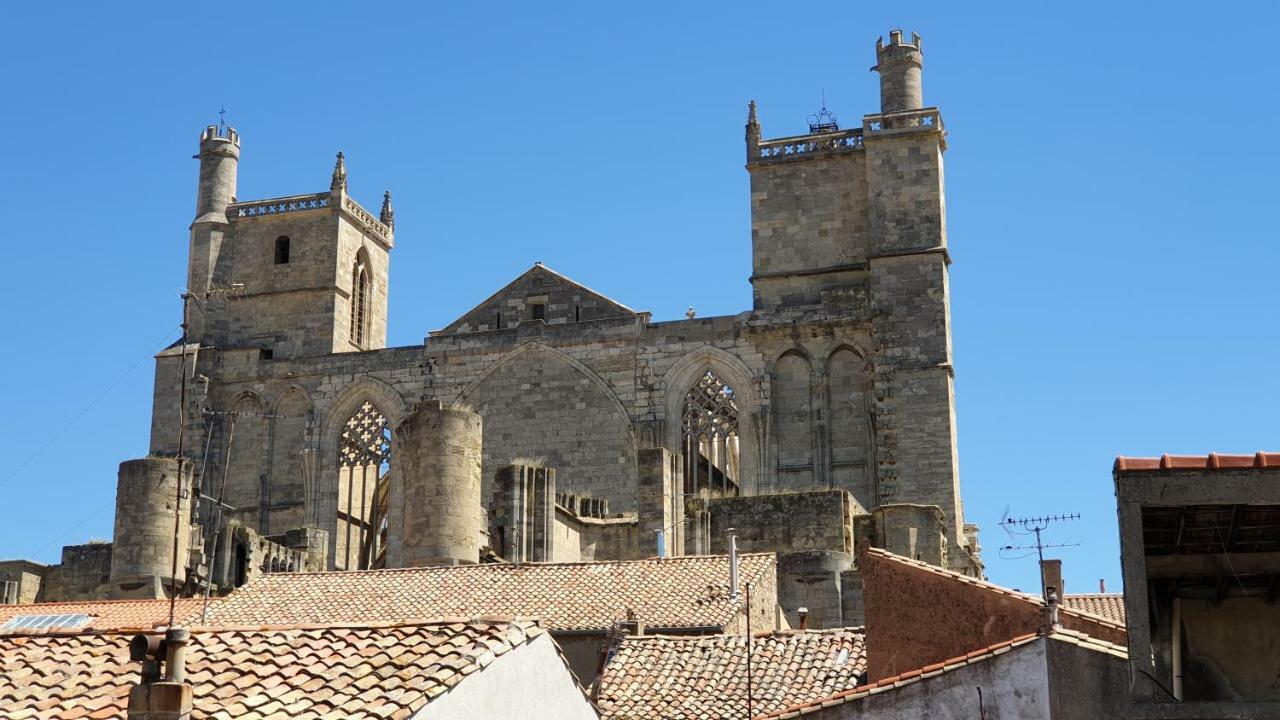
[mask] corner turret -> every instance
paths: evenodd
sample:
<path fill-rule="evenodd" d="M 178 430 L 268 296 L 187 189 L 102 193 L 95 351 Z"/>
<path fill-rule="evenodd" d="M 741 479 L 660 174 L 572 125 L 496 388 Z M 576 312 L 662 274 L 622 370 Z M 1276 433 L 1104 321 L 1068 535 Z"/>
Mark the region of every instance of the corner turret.
<path fill-rule="evenodd" d="M 881 114 L 923 108 L 922 87 L 922 65 L 923 61 L 921 37 L 913 31 L 910 43 L 903 43 L 902 30 L 894 30 L 889 33 L 889 44 L 885 44 L 883 38 L 878 39 L 876 45 L 877 65 L 870 69 L 880 74 Z"/>
<path fill-rule="evenodd" d="M 195 222 L 226 222 L 226 207 L 235 201 L 238 163 L 240 153 L 241 141 L 237 131 L 233 128 L 221 125 L 208 125 L 202 133 L 197 157 L 200 163 L 196 216 Z"/>

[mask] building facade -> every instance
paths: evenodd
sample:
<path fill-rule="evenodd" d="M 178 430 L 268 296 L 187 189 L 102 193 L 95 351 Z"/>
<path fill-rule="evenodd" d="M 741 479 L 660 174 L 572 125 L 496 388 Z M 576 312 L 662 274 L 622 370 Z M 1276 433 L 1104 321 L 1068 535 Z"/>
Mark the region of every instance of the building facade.
<path fill-rule="evenodd" d="M 283 558 L 277 568 L 350 569 L 395 564 L 405 532 L 429 532 L 436 497 L 463 507 L 454 519 L 487 552 L 502 556 L 517 525 L 527 532 L 528 511 L 541 512 L 541 536 L 559 541 L 559 550 L 519 548 L 524 559 L 619 559 L 656 555 L 655 535 L 668 554 L 721 550 L 716 512 L 732 512 L 737 529 L 762 539 L 770 535 L 751 523 L 778 523 L 779 495 L 843 493 L 807 532 L 790 533 L 778 548 L 758 539 L 751 549 L 831 554 L 823 573 L 852 571 L 855 517 L 877 517 L 882 539 L 907 536 L 916 557 L 980 577 L 976 529 L 964 523 L 957 463 L 943 168 L 947 139 L 939 110 L 923 103 L 921 39 L 896 31 L 875 45 L 882 103 L 855 128 L 819 120 L 804 134 L 767 140 L 752 101 L 744 134 L 751 193 L 753 306 L 736 315 L 658 322 L 539 263 L 417 346 L 386 347 L 389 265 L 396 238 L 390 193 L 376 214 L 351 199 L 345 159 L 339 154 L 327 191 L 248 201 L 235 195 L 242 140 L 236 129 L 210 125 L 201 136 L 197 213 L 190 232 L 186 339 L 157 356 L 150 453 L 156 457 L 185 456 L 198 488 L 184 563 L 192 575 L 226 587 L 255 552 Z M 436 420 L 474 438 L 436 443 L 416 422 L 412 449 L 398 430 L 425 402 L 478 415 L 476 423 Z M 478 471 L 463 463 L 448 471 L 481 489 L 451 494 L 441 479 L 406 502 L 407 472 L 434 473 L 442 466 L 421 454 L 474 452 Z M 117 526 L 130 524 L 146 501 L 136 492 L 119 499 Z M 509 469 L 513 467 L 553 469 L 551 486 Z"/>

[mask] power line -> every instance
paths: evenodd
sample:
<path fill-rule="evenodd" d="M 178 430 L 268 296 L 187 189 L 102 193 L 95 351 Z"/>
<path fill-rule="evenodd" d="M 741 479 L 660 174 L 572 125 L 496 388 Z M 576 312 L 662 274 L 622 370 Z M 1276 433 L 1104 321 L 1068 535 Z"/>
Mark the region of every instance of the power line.
<path fill-rule="evenodd" d="M 29 553 L 28 557 L 34 557 L 54 546 L 62 539 L 82 528 L 84 524 L 103 513 L 101 512 L 116 504 L 114 500 L 94 511 L 86 518 L 66 529 L 57 537 L 48 542 L 36 552 Z"/>
<path fill-rule="evenodd" d="M 154 357 L 156 353 L 170 345 L 171 341 L 165 340 L 159 347 L 138 359 L 113 381 L 97 396 L 59 430 L 48 438 L 49 439 L 0 481 L 0 489 L 17 476 L 36 459 L 52 446 L 78 421 L 82 418 L 102 400 L 146 359 Z"/>

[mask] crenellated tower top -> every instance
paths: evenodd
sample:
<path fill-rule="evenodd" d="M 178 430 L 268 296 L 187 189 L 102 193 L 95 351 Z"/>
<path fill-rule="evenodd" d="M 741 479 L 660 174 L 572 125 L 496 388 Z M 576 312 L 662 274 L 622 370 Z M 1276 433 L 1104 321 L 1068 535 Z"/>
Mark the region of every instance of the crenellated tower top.
<path fill-rule="evenodd" d="M 880 73 L 881 113 L 918 109 L 923 107 L 922 86 L 921 78 L 923 59 L 921 37 L 916 33 L 912 33 L 910 42 L 904 42 L 902 30 L 892 30 L 887 45 L 882 38 L 877 39 L 876 48 L 877 64 L 871 70 Z"/>

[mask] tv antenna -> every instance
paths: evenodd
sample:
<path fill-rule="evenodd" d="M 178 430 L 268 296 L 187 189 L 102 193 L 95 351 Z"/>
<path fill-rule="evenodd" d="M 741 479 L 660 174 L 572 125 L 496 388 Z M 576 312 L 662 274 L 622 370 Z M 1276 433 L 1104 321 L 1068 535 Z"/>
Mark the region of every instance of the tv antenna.
<path fill-rule="evenodd" d="M 1051 548 L 1072 547 L 1080 546 L 1079 542 L 1072 543 L 1044 544 L 1042 534 L 1051 524 L 1079 520 L 1082 516 L 1078 513 L 1073 514 L 1014 518 L 1006 517 L 1000 521 L 999 525 L 1012 537 L 1016 535 L 1030 536 L 1034 534 L 1035 540 L 1034 544 L 1024 545 L 1008 545 L 1000 548 L 1001 551 L 1007 551 L 1036 550 L 1040 562 L 1044 560 L 1043 550 Z"/>

